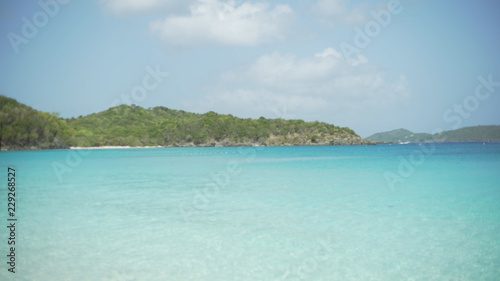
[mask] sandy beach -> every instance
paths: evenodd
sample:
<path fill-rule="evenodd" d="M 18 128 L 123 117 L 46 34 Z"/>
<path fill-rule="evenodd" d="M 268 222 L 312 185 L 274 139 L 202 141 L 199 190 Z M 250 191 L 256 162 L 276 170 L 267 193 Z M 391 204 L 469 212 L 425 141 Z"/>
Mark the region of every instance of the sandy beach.
<path fill-rule="evenodd" d="M 121 149 L 140 148 L 160 148 L 163 146 L 100 146 L 98 147 L 71 147 L 69 148 L 73 150 L 92 149 Z"/>

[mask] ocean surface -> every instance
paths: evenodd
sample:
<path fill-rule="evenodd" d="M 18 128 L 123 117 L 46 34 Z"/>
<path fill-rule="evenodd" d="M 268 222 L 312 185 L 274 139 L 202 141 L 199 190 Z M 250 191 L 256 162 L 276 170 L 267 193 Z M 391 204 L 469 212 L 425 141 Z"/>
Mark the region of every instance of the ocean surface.
<path fill-rule="evenodd" d="M 0 222 L 0 280 L 272 280 L 440 280 L 500 280 L 500 144 L 427 144 L 356 146 L 210 148 L 170 148 L 1 152 L 0 157 Z M 8 272 L 8 262 L 7 166 L 16 169 L 16 273 Z"/>

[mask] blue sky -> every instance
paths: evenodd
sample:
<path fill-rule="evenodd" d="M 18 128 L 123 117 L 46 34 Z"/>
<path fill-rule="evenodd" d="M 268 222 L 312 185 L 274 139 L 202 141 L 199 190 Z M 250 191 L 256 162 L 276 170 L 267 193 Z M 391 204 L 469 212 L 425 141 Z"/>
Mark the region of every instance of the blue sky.
<path fill-rule="evenodd" d="M 60 112 L 63 117 L 75 117 L 101 111 L 121 103 L 150 107 L 159 106 L 201 113 L 212 111 L 242 117 L 258 117 L 317 120 L 352 128 L 363 137 L 382 131 L 404 128 L 417 132 L 431 132 L 437 129 L 448 130 L 466 126 L 500 124 L 500 2 L 492 0 L 464 1 L 396 0 L 384 1 L 312 0 L 279 1 L 179 0 L 97 0 L 83 1 L 55 0 L 27 1 L 5 0 L 0 2 L 0 93 L 40 110 L 48 112 Z"/>

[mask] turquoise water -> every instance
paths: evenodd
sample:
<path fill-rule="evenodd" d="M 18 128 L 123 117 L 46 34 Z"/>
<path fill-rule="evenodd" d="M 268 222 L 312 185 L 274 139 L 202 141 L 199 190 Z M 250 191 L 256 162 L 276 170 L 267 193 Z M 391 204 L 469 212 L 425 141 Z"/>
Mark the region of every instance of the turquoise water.
<path fill-rule="evenodd" d="M 17 182 L 16 274 L 7 273 L 7 230 L 2 226 L 0 242 L 1 251 L 0 280 L 500 280 L 500 144 L 475 144 L 346 146 L 340 147 L 204 148 L 173 148 L 67 151 L 0 152 L 2 192 L 0 214 L 1 225 L 7 225 L 6 189 L 7 165 L 15 167 Z"/>

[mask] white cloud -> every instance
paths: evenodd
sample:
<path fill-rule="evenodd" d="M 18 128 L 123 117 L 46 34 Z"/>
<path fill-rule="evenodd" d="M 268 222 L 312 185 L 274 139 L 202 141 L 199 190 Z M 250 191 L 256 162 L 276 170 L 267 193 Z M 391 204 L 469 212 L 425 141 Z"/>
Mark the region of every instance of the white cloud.
<path fill-rule="evenodd" d="M 156 21 L 150 24 L 150 30 L 164 41 L 174 45 L 187 46 L 203 44 L 245 46 L 284 39 L 293 17 L 293 10 L 287 5 L 277 5 L 272 9 L 268 4 L 260 2 L 257 3 L 247 2 L 237 5 L 235 1 L 231 0 L 226 1 L 218 0 L 199 0 L 197 3 L 190 6 L 190 14 L 187 16 L 172 16 L 160 21 Z"/>
<path fill-rule="evenodd" d="M 359 5 L 355 7 L 349 7 L 349 0 L 318 0 L 318 2 L 313 6 L 312 10 L 315 15 L 319 17 L 320 20 L 332 26 L 339 24 L 350 25 L 358 25 L 363 23 L 366 21 L 369 10 L 367 5 Z"/>
<path fill-rule="evenodd" d="M 261 56 L 253 63 L 244 67 L 232 70 L 221 75 L 219 82 L 202 101 L 192 101 L 186 100 L 184 104 L 191 110 L 202 112 L 212 110 L 225 113 L 237 113 L 243 116 L 256 117 L 260 116 L 275 117 L 283 117 L 275 113 L 287 109 L 290 115 L 315 118 L 322 114 L 325 121 L 325 113 L 332 117 L 332 112 L 362 112 L 376 108 L 381 109 L 399 103 L 404 104 L 410 96 L 406 79 L 404 75 L 390 77 L 377 67 L 369 63 L 365 57 L 359 56 L 355 64 L 345 61 L 340 53 L 331 47 L 304 59 L 291 54 L 281 54 L 277 52 Z"/>
<path fill-rule="evenodd" d="M 183 2 L 182 0 L 101 0 L 101 4 L 107 9 L 113 13 L 117 15 L 140 13 L 154 11 L 154 10 L 168 8 Z"/>
<path fill-rule="evenodd" d="M 193 111 L 202 112 L 213 110 L 220 113 L 233 114 L 244 117 L 253 117 L 268 116 L 272 118 L 284 118 L 291 119 L 298 117 L 294 114 L 288 114 L 288 112 L 307 111 L 314 111 L 320 109 L 325 109 L 327 102 L 322 97 L 291 95 L 283 93 L 278 93 L 267 90 L 265 88 L 247 89 L 242 88 L 233 90 L 223 90 L 214 95 L 209 95 L 202 101 L 190 101 L 186 100 L 182 103 Z"/>

